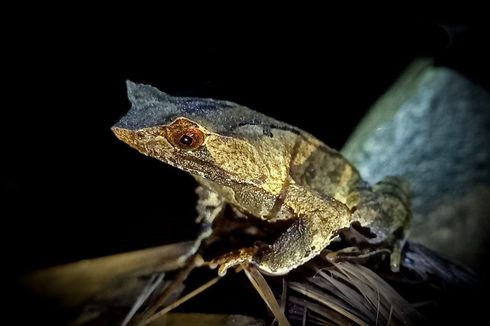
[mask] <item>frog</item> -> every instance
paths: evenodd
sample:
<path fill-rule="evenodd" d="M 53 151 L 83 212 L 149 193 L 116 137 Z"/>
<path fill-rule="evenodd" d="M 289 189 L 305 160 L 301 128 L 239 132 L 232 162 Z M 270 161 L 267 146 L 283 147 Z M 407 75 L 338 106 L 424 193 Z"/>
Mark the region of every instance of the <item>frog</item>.
<path fill-rule="evenodd" d="M 172 96 L 152 86 L 127 81 L 127 93 L 132 108 L 111 129 L 117 138 L 143 154 L 173 166 L 192 175 L 198 183 L 197 220 L 203 227 L 196 241 L 195 252 L 204 239 L 211 235 L 213 222 L 229 206 L 238 214 L 242 213 L 272 224 L 287 220 L 289 226 L 271 243 L 236 249 L 213 259 L 210 265 L 218 269 L 219 275 L 225 275 L 227 270 L 238 265 L 250 264 L 266 275 L 284 275 L 314 258 L 333 242 L 353 234 L 356 243 L 364 243 L 375 248 L 388 248 L 390 255 L 390 267 L 395 273 L 400 268 L 402 249 L 407 237 L 411 217 L 409 184 L 402 177 L 388 176 L 372 186 L 363 180 L 358 170 L 338 151 L 334 150 L 306 131 L 230 101 L 207 98 Z M 332 257 L 342 257 L 342 249 Z"/>

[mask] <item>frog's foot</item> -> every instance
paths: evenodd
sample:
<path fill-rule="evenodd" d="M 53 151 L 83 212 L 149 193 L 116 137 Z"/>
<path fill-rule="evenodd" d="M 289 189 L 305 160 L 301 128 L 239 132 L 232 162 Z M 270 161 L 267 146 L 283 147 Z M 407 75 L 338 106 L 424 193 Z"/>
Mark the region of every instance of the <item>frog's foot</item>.
<path fill-rule="evenodd" d="M 362 261 L 362 262 L 366 261 L 370 258 L 382 254 L 393 254 L 390 250 L 385 248 L 381 248 L 374 250 L 362 250 L 357 247 L 347 247 L 336 251 L 327 253 L 325 257 L 329 262 L 333 264 L 342 261 Z"/>
<path fill-rule="evenodd" d="M 247 248 L 243 248 L 223 255 L 219 257 L 212 260 L 209 265 L 211 268 L 215 268 L 219 266 L 218 271 L 218 276 L 224 276 L 229 268 L 233 267 L 240 264 L 247 263 L 252 263 L 255 255 L 259 249 L 256 247 L 251 247 Z"/>
<path fill-rule="evenodd" d="M 390 265 L 391 271 L 395 273 L 399 272 L 401 264 L 402 258 L 402 251 L 404 246 L 406 242 L 406 240 L 399 240 L 394 243 L 393 248 L 391 252 L 390 259 Z"/>

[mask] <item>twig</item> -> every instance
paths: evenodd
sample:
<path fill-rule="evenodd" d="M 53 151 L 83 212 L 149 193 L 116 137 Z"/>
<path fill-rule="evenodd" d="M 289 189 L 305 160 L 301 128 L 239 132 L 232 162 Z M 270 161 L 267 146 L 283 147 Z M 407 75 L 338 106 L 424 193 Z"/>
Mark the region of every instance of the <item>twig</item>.
<path fill-rule="evenodd" d="M 183 303 L 196 296 L 210 287 L 218 282 L 222 277 L 217 276 L 196 289 L 192 291 L 186 295 L 180 298 L 171 304 L 144 321 L 143 321 L 142 325 L 146 325 L 159 318 L 177 307 Z"/>
<path fill-rule="evenodd" d="M 282 311 L 272 291 L 268 285 L 266 281 L 262 275 L 255 267 L 251 266 L 243 266 L 246 275 L 259 294 L 265 302 L 274 315 L 278 322 L 279 326 L 289 326 L 290 324 L 285 315 L 283 309 Z"/>
<path fill-rule="evenodd" d="M 143 290 L 121 324 L 121 326 L 126 326 L 130 321 L 137 311 L 161 283 L 164 279 L 165 273 L 158 274 L 153 274 L 147 286 Z"/>

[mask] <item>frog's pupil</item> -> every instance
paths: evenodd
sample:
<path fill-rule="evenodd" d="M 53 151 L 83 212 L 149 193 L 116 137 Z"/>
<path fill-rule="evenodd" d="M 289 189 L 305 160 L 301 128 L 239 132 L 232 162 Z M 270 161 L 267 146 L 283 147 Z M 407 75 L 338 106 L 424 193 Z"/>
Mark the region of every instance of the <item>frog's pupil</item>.
<path fill-rule="evenodd" d="M 193 142 L 193 138 L 187 135 L 183 135 L 180 139 L 180 142 L 185 145 L 190 146 Z"/>

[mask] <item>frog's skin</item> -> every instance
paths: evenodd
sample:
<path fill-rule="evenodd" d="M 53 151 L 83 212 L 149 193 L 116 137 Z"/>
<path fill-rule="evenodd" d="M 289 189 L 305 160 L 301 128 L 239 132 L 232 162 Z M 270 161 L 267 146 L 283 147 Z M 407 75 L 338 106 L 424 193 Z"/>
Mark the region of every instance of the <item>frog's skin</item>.
<path fill-rule="evenodd" d="M 366 242 L 390 248 L 394 248 L 391 265 L 394 271 L 398 268 L 401 245 L 410 217 L 407 185 L 398 177 L 386 178 L 372 188 L 362 180 L 357 170 L 338 152 L 330 148 L 308 133 L 245 107 L 228 101 L 197 98 L 173 97 L 153 87 L 127 81 L 128 95 L 133 107 L 112 129 L 117 137 L 142 153 L 167 163 L 192 174 L 200 185 L 198 191 L 200 198 L 198 204 L 199 220 L 210 226 L 226 205 L 231 205 L 235 210 L 273 223 L 279 220 L 292 220 L 291 226 L 272 244 L 258 248 L 247 248 L 224 255 L 214 262 L 220 266 L 219 272 L 222 276 L 229 267 L 242 263 L 252 263 L 263 272 L 272 275 L 282 275 L 303 264 L 318 254 L 344 230 L 349 229 L 352 223 L 359 224 L 370 231 L 370 235 L 364 237 Z M 210 234 L 209 226 L 203 232 L 199 241 Z"/>

